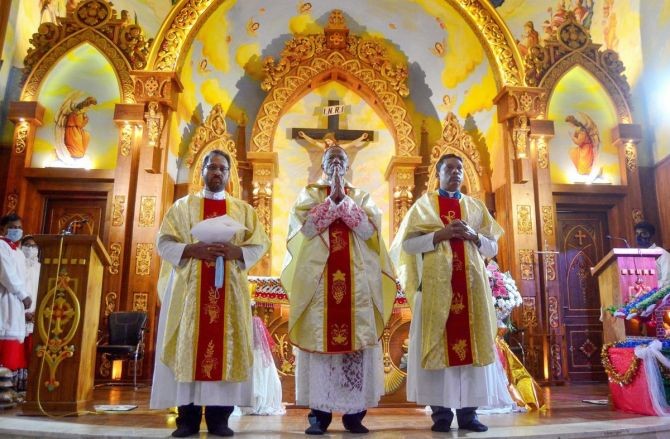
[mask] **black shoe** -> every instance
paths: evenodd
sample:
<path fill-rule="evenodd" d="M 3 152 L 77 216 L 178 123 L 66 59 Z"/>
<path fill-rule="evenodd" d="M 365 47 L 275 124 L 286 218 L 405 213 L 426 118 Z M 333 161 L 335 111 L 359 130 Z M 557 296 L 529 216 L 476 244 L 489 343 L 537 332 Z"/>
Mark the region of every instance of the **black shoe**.
<path fill-rule="evenodd" d="M 358 422 L 356 423 L 351 423 L 353 424 L 345 423 L 344 424 L 345 429 L 352 433 L 358 433 L 362 434 L 369 433 L 369 429 L 362 425 L 362 423 Z"/>
<path fill-rule="evenodd" d="M 189 426 L 181 426 L 171 433 L 172 438 L 173 437 L 188 437 L 199 433 L 199 428 L 195 428 L 195 429 Z"/>
<path fill-rule="evenodd" d="M 342 420 L 345 429 L 352 433 L 357 433 L 362 434 L 370 432 L 366 427 L 362 425 L 362 420 L 368 411 L 365 410 L 359 413 L 351 414 L 347 414 L 343 415 Z"/>
<path fill-rule="evenodd" d="M 234 435 L 234 431 L 227 426 L 221 425 L 217 427 L 212 429 L 208 430 L 209 433 L 216 436 L 227 437 L 233 436 Z"/>
<path fill-rule="evenodd" d="M 459 425 L 459 429 L 462 430 L 467 430 L 477 432 L 484 432 L 488 430 L 488 427 L 480 422 L 476 419 L 471 420 L 468 424 L 464 425 L 463 426 Z"/>
<path fill-rule="evenodd" d="M 305 434 L 310 435 L 322 435 L 326 432 L 325 431 L 321 429 L 318 423 L 314 423 L 316 424 L 312 424 L 305 430 Z"/>
<path fill-rule="evenodd" d="M 451 428 L 451 426 L 450 428 L 451 422 L 447 422 L 446 420 L 439 420 L 435 422 L 431 428 L 432 431 L 439 432 L 449 432 Z"/>

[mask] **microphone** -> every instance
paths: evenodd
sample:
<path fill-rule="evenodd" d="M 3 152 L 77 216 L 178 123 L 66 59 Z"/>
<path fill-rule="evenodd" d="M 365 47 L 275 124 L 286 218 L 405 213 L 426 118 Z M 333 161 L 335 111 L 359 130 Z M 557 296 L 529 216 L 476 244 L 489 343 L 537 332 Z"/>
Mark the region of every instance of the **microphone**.
<path fill-rule="evenodd" d="M 65 235 L 72 235 L 75 224 L 82 225 L 88 223 L 89 219 L 87 218 L 83 218 L 85 219 L 75 219 L 69 222 L 66 227 L 61 233 Z"/>
<path fill-rule="evenodd" d="M 623 241 L 628 249 L 630 246 L 628 242 L 625 238 L 618 237 L 614 237 L 610 235 L 606 235 L 606 238 L 610 240 L 616 240 Z"/>

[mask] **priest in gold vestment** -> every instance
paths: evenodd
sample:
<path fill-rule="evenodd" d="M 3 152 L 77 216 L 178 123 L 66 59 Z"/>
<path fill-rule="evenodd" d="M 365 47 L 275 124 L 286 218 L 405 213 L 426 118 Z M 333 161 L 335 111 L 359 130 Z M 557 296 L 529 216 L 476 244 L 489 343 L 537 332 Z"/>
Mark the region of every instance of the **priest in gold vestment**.
<path fill-rule="evenodd" d="M 224 190 L 229 178 L 231 161 L 228 153 L 215 149 L 204 158 L 201 172 L 206 186 L 202 192 L 178 199 L 165 215 L 157 240 L 158 251 L 163 261 L 158 287 L 162 302 L 159 322 L 155 368 L 150 407 L 159 408 L 178 406 L 177 429 L 172 433 L 172 437 L 185 437 L 199 432 L 203 406 L 205 406 L 205 419 L 209 433 L 220 436 L 232 436 L 233 432 L 228 426 L 228 418 L 235 405 L 251 406 L 253 396 L 252 373 L 252 318 L 247 272 L 269 248 L 269 240 L 252 206 L 233 197 Z M 246 228 L 235 233 L 228 242 L 200 243 L 191 233 L 191 228 L 203 220 L 220 216 L 226 214 Z M 223 257 L 223 263 L 216 269 L 218 257 Z"/>
<path fill-rule="evenodd" d="M 289 331 L 290 341 L 298 348 L 296 359 L 296 403 L 310 407 L 308 434 L 320 435 L 325 433 L 332 419 L 332 411 L 343 412 L 343 426 L 350 432 L 364 433 L 368 431 L 361 423 L 368 407 L 375 406 L 384 392 L 382 352 L 379 340 L 391 314 L 396 292 L 395 278 L 384 243 L 380 236 L 381 213 L 367 193 L 346 183 L 344 177 L 348 167 L 348 156 L 340 146 L 331 146 L 323 153 L 322 168 L 327 177 L 303 189 L 290 213 L 287 256 L 281 278 L 290 300 Z"/>
<path fill-rule="evenodd" d="M 484 432 L 488 429 L 476 417 L 476 406 L 497 406 L 494 336 L 497 328 L 494 307 L 483 257 L 493 257 L 497 252 L 497 241 L 503 232 L 482 202 L 459 192 L 464 177 L 462 158 L 448 153 L 438 160 L 436 169 L 440 185 L 439 191 L 430 191 L 417 200 L 403 220 L 390 251 L 401 283 L 407 293 L 413 314 L 410 330 L 408 366 L 407 399 L 422 405 L 430 405 L 433 411 L 433 431 L 448 432 L 454 415 L 451 408 L 455 408 L 459 429 Z"/>

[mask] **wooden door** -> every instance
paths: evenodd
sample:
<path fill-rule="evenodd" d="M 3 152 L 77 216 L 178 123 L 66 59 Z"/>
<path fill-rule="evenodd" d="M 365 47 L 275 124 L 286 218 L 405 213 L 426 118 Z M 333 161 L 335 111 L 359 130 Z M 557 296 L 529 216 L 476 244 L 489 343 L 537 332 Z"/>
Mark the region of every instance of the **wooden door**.
<path fill-rule="evenodd" d="M 69 225 L 71 224 L 72 232 L 76 234 L 92 234 L 104 237 L 104 224 L 107 201 L 106 197 L 97 197 L 95 195 L 82 198 L 64 198 L 60 196 L 51 198 L 47 198 L 42 233 L 53 234 L 59 233 Z M 86 220 L 85 224 L 82 220 Z"/>
<path fill-rule="evenodd" d="M 591 275 L 590 270 L 609 250 L 609 242 L 605 242 L 605 237 L 608 233 L 607 213 L 603 211 L 562 211 L 558 210 L 558 221 L 559 280 L 562 311 L 561 316 L 565 331 L 567 349 L 566 355 L 569 380 L 574 382 L 585 381 L 604 381 L 606 377 L 600 359 L 600 353 L 603 341 L 602 323 L 600 321 L 600 301 L 597 280 Z"/>

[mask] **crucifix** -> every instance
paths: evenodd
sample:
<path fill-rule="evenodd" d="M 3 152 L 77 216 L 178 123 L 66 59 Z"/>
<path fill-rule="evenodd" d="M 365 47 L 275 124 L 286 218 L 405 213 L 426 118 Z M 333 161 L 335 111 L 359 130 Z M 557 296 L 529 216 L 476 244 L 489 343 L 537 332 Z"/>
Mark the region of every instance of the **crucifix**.
<path fill-rule="evenodd" d="M 291 128 L 291 138 L 294 139 L 304 140 L 306 142 L 299 142 L 307 151 L 310 157 L 311 164 L 309 170 L 308 182 L 313 182 L 317 180 L 321 174 L 321 157 L 326 148 L 333 143 L 339 144 L 348 154 L 350 170 L 347 174 L 346 178 L 351 181 L 353 180 L 352 166 L 358 151 L 366 146 L 368 142 L 374 140 L 374 131 L 366 130 L 353 130 L 341 129 L 339 126 L 340 121 L 339 116 L 343 113 L 344 105 L 340 105 L 339 100 L 328 100 L 328 106 L 324 108 L 324 113 L 328 118 L 328 124 L 327 128 Z"/>

